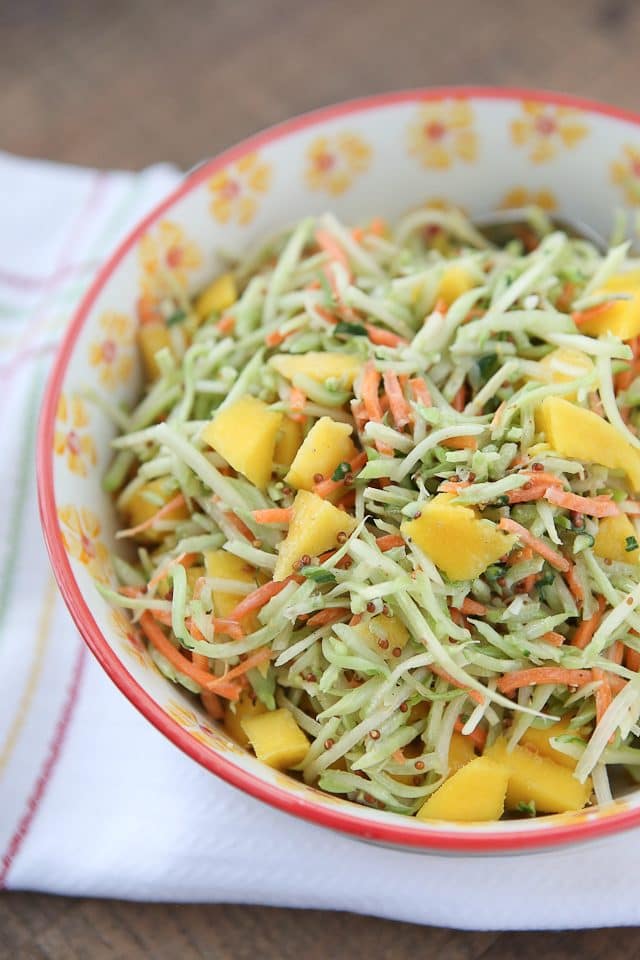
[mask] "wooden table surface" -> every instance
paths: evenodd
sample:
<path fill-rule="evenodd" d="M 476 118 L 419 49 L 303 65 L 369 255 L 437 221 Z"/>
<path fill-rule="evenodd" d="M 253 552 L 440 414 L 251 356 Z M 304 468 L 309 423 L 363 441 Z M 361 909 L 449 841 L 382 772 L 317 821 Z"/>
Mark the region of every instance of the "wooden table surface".
<path fill-rule="evenodd" d="M 16 153 L 103 167 L 135 168 L 164 159 L 186 167 L 259 128 L 310 108 L 348 97 L 408 86 L 466 83 L 539 86 L 560 89 L 638 109 L 640 4 L 631 0 L 355 0 L 113 0 L 0 0 L 0 146 Z M 532 934 L 461 933 L 335 913 L 229 906 L 146 905 L 13 893 L 0 896 L 0 958 L 46 960 L 227 957 L 231 960 L 310 960 L 367 955 L 370 960 L 412 955 L 450 960 L 565 958 L 627 960 L 640 950 L 638 930 Z"/>

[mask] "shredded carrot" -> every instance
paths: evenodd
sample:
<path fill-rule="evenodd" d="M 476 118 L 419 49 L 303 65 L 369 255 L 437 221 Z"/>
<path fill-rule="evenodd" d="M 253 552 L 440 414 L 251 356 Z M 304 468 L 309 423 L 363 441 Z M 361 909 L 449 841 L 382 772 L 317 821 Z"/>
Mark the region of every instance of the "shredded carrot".
<path fill-rule="evenodd" d="M 386 233 L 387 227 L 386 221 L 380 217 L 374 217 L 369 224 L 368 231 L 376 236 L 382 236 Z"/>
<path fill-rule="evenodd" d="M 584 594 L 583 589 L 576 575 L 576 569 L 575 564 L 570 563 L 569 568 L 565 574 L 565 579 L 572 595 L 579 606 L 584 602 Z"/>
<path fill-rule="evenodd" d="M 305 418 L 303 411 L 307 401 L 306 396 L 303 391 L 296 387 L 291 387 L 289 398 L 289 403 L 291 411 L 291 419 L 301 423 Z"/>
<path fill-rule="evenodd" d="M 400 430 L 411 423 L 411 411 L 403 393 L 397 374 L 391 370 L 386 370 L 383 374 L 383 378 L 384 388 L 389 401 L 389 405 L 392 417 L 396 426 Z"/>
<path fill-rule="evenodd" d="M 445 680 L 451 685 L 466 692 L 469 697 L 477 703 L 480 704 L 484 703 L 484 699 L 481 693 L 469 687 L 453 678 L 448 672 L 434 664 L 431 664 L 429 669 L 436 675 Z"/>
<path fill-rule="evenodd" d="M 239 640 L 243 638 L 244 634 L 242 628 L 236 621 L 224 618 L 213 617 L 212 622 L 214 633 L 228 636 L 232 639 Z"/>
<path fill-rule="evenodd" d="M 332 325 L 336 325 L 339 318 L 329 310 L 325 308 L 319 304 L 315 304 L 315 312 L 321 316 L 326 322 Z"/>
<path fill-rule="evenodd" d="M 230 522 L 243 537 L 253 543 L 255 537 L 253 533 L 241 519 L 231 512 L 227 512 L 225 515 L 226 519 Z"/>
<path fill-rule="evenodd" d="M 314 628 L 320 626 L 333 624 L 345 618 L 350 612 L 349 607 L 339 607 L 335 608 L 329 608 L 321 610 L 313 614 L 307 621 L 307 626 Z"/>
<path fill-rule="evenodd" d="M 279 331 L 275 330 L 268 333 L 265 337 L 265 344 L 269 347 L 276 347 L 285 342 L 286 336 Z"/>
<path fill-rule="evenodd" d="M 293 508 L 271 508 L 252 511 L 253 519 L 258 523 L 264 524 L 281 523 L 290 523 L 293 513 Z"/>
<path fill-rule="evenodd" d="M 361 243 L 364 237 L 364 231 L 362 227 L 356 227 L 351 230 L 351 235 L 353 239 L 357 243 Z"/>
<path fill-rule="evenodd" d="M 219 320 L 216 325 L 216 329 L 223 334 L 229 334 L 235 329 L 236 319 L 233 315 L 226 315 Z"/>
<path fill-rule="evenodd" d="M 164 318 L 158 308 L 158 303 L 154 296 L 147 294 L 138 298 L 136 305 L 137 316 L 141 326 L 155 324 L 165 325 Z"/>
<path fill-rule="evenodd" d="M 165 658 L 175 669 L 189 677 L 202 687 L 209 690 L 215 679 L 212 674 L 198 667 L 194 663 L 181 653 L 165 635 L 154 619 L 150 611 L 145 611 L 140 618 L 140 625 L 148 640 Z M 238 700 L 240 695 L 239 688 L 230 683 L 223 685 L 217 685 L 216 692 L 220 695 L 231 700 Z"/>
<path fill-rule="evenodd" d="M 628 681 L 622 677 L 619 676 L 612 673 L 607 673 L 607 678 L 613 695 L 616 695 L 622 691 L 626 685 Z"/>
<path fill-rule="evenodd" d="M 393 332 L 381 328 L 366 322 L 365 327 L 369 339 L 373 344 L 378 345 L 392 347 L 404 346 L 409 343 L 406 339 Z"/>
<path fill-rule="evenodd" d="M 600 681 L 599 685 L 595 692 L 596 716 L 596 723 L 600 723 L 604 714 L 612 702 L 612 690 L 607 675 L 601 668 L 593 668 L 592 673 L 593 680 Z"/>
<path fill-rule="evenodd" d="M 339 508 L 345 510 L 353 508 L 355 505 L 356 493 L 355 488 L 346 493 L 336 504 Z"/>
<path fill-rule="evenodd" d="M 487 735 L 485 730 L 478 726 L 470 733 L 462 735 L 467 736 L 473 743 L 475 747 L 482 751 L 486 743 Z M 462 733 L 464 721 L 459 718 L 455 721 L 454 728 L 457 732 Z"/>
<path fill-rule="evenodd" d="M 556 308 L 562 312 L 568 312 L 575 295 L 575 285 L 570 281 L 566 281 L 563 286 L 560 293 L 556 301 Z"/>
<path fill-rule="evenodd" d="M 594 497 L 585 497 L 561 490 L 554 486 L 545 491 L 545 499 L 557 506 L 577 512 L 596 517 L 606 517 L 619 515 L 620 511 L 617 505 L 608 494 Z"/>
<path fill-rule="evenodd" d="M 613 663 L 619 665 L 622 663 L 624 655 L 624 644 L 620 640 L 616 640 L 608 651 L 608 659 Z"/>
<path fill-rule="evenodd" d="M 571 314 L 572 319 L 577 326 L 594 318 L 610 309 L 611 305 L 611 301 L 606 301 L 597 305 L 580 311 L 576 311 Z"/>
<path fill-rule="evenodd" d="M 510 694 L 524 686 L 546 683 L 566 685 L 572 687 L 579 687 L 591 682 L 593 678 L 591 670 L 585 669 L 568 669 L 560 667 L 536 667 L 512 672 L 504 674 L 497 682 L 497 688 L 501 693 Z"/>
<path fill-rule="evenodd" d="M 629 647 L 625 647 L 624 658 L 625 667 L 637 673 L 640 672 L 640 652 L 637 651 Z"/>
<path fill-rule="evenodd" d="M 432 401 L 429 390 L 426 383 L 423 378 L 420 377 L 410 378 L 409 383 L 416 400 L 421 403 L 426 407 L 432 407 Z"/>
<path fill-rule="evenodd" d="M 202 704 L 206 712 L 212 719 L 217 720 L 223 719 L 224 711 L 217 695 L 209 690 L 202 690 L 200 696 Z"/>
<path fill-rule="evenodd" d="M 451 405 L 453 409 L 459 412 L 463 411 L 466 404 L 467 388 L 465 384 L 463 383 L 458 390 L 453 398 Z"/>
<path fill-rule="evenodd" d="M 380 382 L 380 374 L 371 361 L 365 365 L 362 381 L 362 396 L 369 421 L 380 422 L 382 419 L 382 413 L 378 393 Z"/>
<path fill-rule="evenodd" d="M 557 647 L 562 646 L 565 640 L 564 636 L 560 633 L 555 631 L 548 631 L 540 637 L 541 640 L 551 644 Z"/>
<path fill-rule="evenodd" d="M 552 566 L 560 572 L 566 572 L 569 568 L 569 561 L 559 553 L 551 548 L 540 539 L 534 536 L 523 526 L 510 518 L 502 517 L 499 523 L 499 528 L 505 532 L 514 533 L 523 544 L 530 547 L 547 561 Z"/>
<path fill-rule="evenodd" d="M 183 494 L 179 493 L 165 504 L 152 516 L 134 527 L 128 528 L 119 532 L 119 537 L 131 537 L 143 532 L 152 527 L 159 520 L 165 517 L 170 513 L 180 507 L 186 502 Z"/>
<path fill-rule="evenodd" d="M 483 604 L 476 601 L 469 597 L 465 597 L 459 609 L 462 614 L 472 616 L 485 616 L 487 612 L 487 607 Z"/>
<path fill-rule="evenodd" d="M 460 491 L 469 487 L 472 485 L 470 481 L 464 481 L 448 480 L 440 483 L 438 487 L 438 492 L 452 493 L 456 494 Z"/>
<path fill-rule="evenodd" d="M 236 666 L 230 669 L 220 678 L 216 678 L 209 685 L 209 689 L 216 691 L 219 686 L 223 686 L 248 672 L 250 670 L 270 660 L 274 654 L 268 647 L 262 647 L 248 655 L 246 659 L 242 661 Z"/>
<path fill-rule="evenodd" d="M 535 501 L 543 499 L 548 488 L 546 483 L 540 484 L 531 483 L 523 487 L 508 491 L 507 496 L 510 504 L 529 502 Z"/>
<path fill-rule="evenodd" d="M 506 408 L 506 401 L 502 401 L 496 410 L 494 414 L 490 423 L 491 430 L 492 429 L 496 428 L 500 423 L 504 412 Z"/>
<path fill-rule="evenodd" d="M 380 551 L 385 552 L 394 548 L 404 546 L 404 540 L 400 535 L 388 534 L 380 537 L 376 540 L 376 545 Z"/>
<path fill-rule="evenodd" d="M 196 554 L 189 554 L 182 552 L 176 557 L 171 559 L 158 570 L 151 579 L 146 587 L 148 591 L 152 590 L 158 583 L 166 577 L 173 566 L 179 564 L 183 566 L 187 569 L 194 564 Z"/>
<path fill-rule="evenodd" d="M 357 626 L 361 622 L 363 618 L 363 614 L 356 614 L 351 617 L 348 625 L 351 627 Z"/>
<path fill-rule="evenodd" d="M 335 492 L 343 489 L 347 483 L 346 477 L 335 482 L 332 478 L 328 478 L 313 485 L 313 492 L 319 497 L 326 498 Z M 349 461 L 349 473 L 355 477 L 360 471 L 367 461 L 367 455 L 362 451 Z"/>
<path fill-rule="evenodd" d="M 229 614 L 228 619 L 239 621 L 248 614 L 254 612 L 262 607 L 271 599 L 281 592 L 294 577 L 290 576 L 280 581 L 271 581 L 258 587 L 257 589 L 243 598 Z"/>
<path fill-rule="evenodd" d="M 602 619 L 606 606 L 606 602 L 602 596 L 598 596 L 598 608 L 588 620 L 582 620 L 574 632 L 571 642 L 572 645 L 582 649 L 586 647 L 592 638 Z"/>
<path fill-rule="evenodd" d="M 459 450 L 469 449 L 470 450 L 477 450 L 478 448 L 477 440 L 473 437 L 463 436 L 453 437 L 446 439 L 441 442 L 441 445 L 450 449 Z"/>
<path fill-rule="evenodd" d="M 315 235 L 316 240 L 320 249 L 326 253 L 330 259 L 339 262 L 346 270 L 351 279 L 352 273 L 349 261 L 345 252 L 339 244 L 329 232 L 322 229 L 317 229 Z"/>

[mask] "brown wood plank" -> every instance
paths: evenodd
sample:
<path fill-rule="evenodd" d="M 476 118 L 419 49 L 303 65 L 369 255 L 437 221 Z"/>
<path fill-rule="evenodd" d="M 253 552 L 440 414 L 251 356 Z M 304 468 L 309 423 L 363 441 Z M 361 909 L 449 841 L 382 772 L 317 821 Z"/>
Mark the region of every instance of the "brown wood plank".
<path fill-rule="evenodd" d="M 165 159 L 186 167 L 266 125 L 331 101 L 388 89 L 431 84 L 474 83 L 554 87 L 638 108 L 637 53 L 640 36 L 640 5 L 632 0 L 445 0 L 198 0 L 111 0 L 106 4 L 83 0 L 0 0 L 0 128 L 4 150 L 101 167 L 138 167 Z M 51 897 L 35 894 L 0 895 L 0 960 L 112 960 L 221 958 L 225 960 L 316 960 L 350 956 L 381 960 L 404 956 L 450 960 L 557 960 L 635 957 L 640 953 L 639 930 L 518 934 L 468 933 L 420 927 L 346 914 L 251 907 L 154 905 Z"/>

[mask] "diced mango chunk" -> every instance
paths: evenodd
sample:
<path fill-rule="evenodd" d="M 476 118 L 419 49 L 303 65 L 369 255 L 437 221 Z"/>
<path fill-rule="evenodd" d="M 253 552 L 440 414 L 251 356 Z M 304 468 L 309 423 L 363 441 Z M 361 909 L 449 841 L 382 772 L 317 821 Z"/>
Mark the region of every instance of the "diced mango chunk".
<path fill-rule="evenodd" d="M 323 383 L 329 379 L 335 379 L 340 381 L 347 387 L 351 387 L 355 378 L 361 369 L 363 362 L 360 358 L 352 355 L 338 352 L 311 352 L 303 354 L 279 354 L 274 356 L 269 360 L 269 364 L 288 380 L 292 381 L 295 374 L 302 374 L 319 383 Z"/>
<path fill-rule="evenodd" d="M 593 363 L 589 356 L 582 351 L 572 348 L 557 348 L 545 356 L 540 362 L 540 366 L 551 375 L 552 381 L 557 383 L 570 382 L 591 373 L 593 369 Z"/>
<path fill-rule="evenodd" d="M 208 551 L 204 554 L 206 573 L 207 577 L 235 581 L 255 588 L 257 584 L 256 571 L 247 561 L 224 550 L 220 549 L 213 551 Z M 225 618 L 243 598 L 244 594 L 214 589 L 212 594 L 214 613 L 216 617 Z"/>
<path fill-rule="evenodd" d="M 231 306 L 237 299 L 237 289 L 233 274 L 225 273 L 218 277 L 203 290 L 196 299 L 195 310 L 200 319 L 204 320 L 212 313 L 219 313 Z"/>
<path fill-rule="evenodd" d="M 259 760 L 270 766 L 280 770 L 285 770 L 296 766 L 303 761 L 309 748 L 309 741 L 289 711 L 285 709 L 280 709 L 242 719 L 241 725 Z"/>
<path fill-rule="evenodd" d="M 545 397 L 538 408 L 537 420 L 552 448 L 562 456 L 588 462 L 598 463 L 611 469 L 620 469 L 626 473 L 630 485 L 634 491 L 640 490 L 640 451 L 631 445 L 612 425 L 597 414 L 556 396 Z"/>
<path fill-rule="evenodd" d="M 448 757 L 449 773 L 453 774 L 463 766 L 476 758 L 474 747 L 471 738 L 458 732 L 454 732 L 451 739 Z"/>
<path fill-rule="evenodd" d="M 550 742 L 551 738 L 567 735 L 580 736 L 579 731 L 572 731 L 569 726 L 570 719 L 564 719 L 544 728 L 529 727 L 520 740 L 521 745 L 540 754 L 569 769 L 574 770 L 577 763 L 576 759 L 554 748 Z"/>
<path fill-rule="evenodd" d="M 452 494 L 440 494 L 421 506 L 421 515 L 415 519 L 401 523 L 401 532 L 406 538 L 414 540 L 417 545 L 450 580 L 476 579 L 489 566 L 511 550 L 515 542 L 515 537 L 499 531 L 494 523 L 480 517 L 473 507 L 451 503 Z"/>
<path fill-rule="evenodd" d="M 594 310 L 592 315 L 580 323 L 580 332 L 595 336 L 607 333 L 613 334 L 623 340 L 629 340 L 640 334 L 640 270 L 635 270 L 627 273 L 614 275 L 597 290 L 594 294 L 628 294 L 631 299 L 614 301 L 603 309 Z"/>
<path fill-rule="evenodd" d="M 451 266 L 445 269 L 442 275 L 438 286 L 437 297 L 443 299 L 449 307 L 460 296 L 478 284 L 467 271 L 460 267 Z"/>
<path fill-rule="evenodd" d="M 636 529 L 627 515 L 621 513 L 616 516 L 602 518 L 599 522 L 598 531 L 595 539 L 594 550 L 595 554 L 601 558 L 630 564 L 637 564 L 640 560 L 640 549 L 631 545 L 638 540 L 636 540 Z M 630 545 L 633 549 L 628 549 Z"/>
<path fill-rule="evenodd" d="M 350 438 L 352 429 L 349 425 L 324 416 L 315 423 L 304 440 L 297 453 L 285 478 L 286 483 L 297 489 L 312 490 L 315 475 L 321 475 L 325 479 L 330 478 L 338 464 L 344 461 L 349 461 L 354 457 L 356 450 Z"/>
<path fill-rule="evenodd" d="M 417 812 L 416 817 L 421 820 L 438 820 L 471 822 L 499 820 L 503 813 L 509 773 L 506 767 L 485 757 L 477 757 L 464 765 L 451 776 L 431 795 Z"/>
<path fill-rule="evenodd" d="M 408 630 L 402 622 L 394 617 L 387 617 L 381 614 L 372 617 L 368 620 L 363 620 L 353 628 L 358 635 L 367 645 L 385 658 L 394 658 L 393 650 L 397 648 L 403 649 L 409 638 Z M 382 640 L 382 646 L 378 642 Z"/>
<path fill-rule="evenodd" d="M 527 804 L 533 802 L 538 813 L 560 813 L 582 809 L 589 801 L 592 790 L 591 779 L 582 784 L 576 779 L 570 770 L 551 759 L 524 747 L 516 746 L 509 752 L 505 738 L 500 738 L 486 750 L 484 756 L 500 764 L 508 771 L 508 785 L 506 799 L 506 807 L 511 810 L 517 810 L 520 804 Z"/>
<path fill-rule="evenodd" d="M 287 536 L 281 543 L 274 573 L 274 580 L 282 580 L 292 572 L 295 564 L 301 557 L 307 555 L 313 557 L 337 545 L 338 534 L 342 532 L 350 534 L 356 526 L 355 519 L 329 502 L 312 493 L 302 490 L 296 496 L 293 506 L 293 512 Z"/>
<path fill-rule="evenodd" d="M 156 380 L 160 375 L 160 370 L 157 363 L 156 355 L 161 349 L 166 348 L 173 352 L 173 344 L 170 329 L 163 323 L 154 323 L 141 325 L 137 331 L 137 339 L 142 358 L 145 375 L 148 380 Z"/>
<path fill-rule="evenodd" d="M 172 478 L 153 478 L 135 491 L 122 505 L 122 512 L 126 517 L 129 525 L 134 527 L 147 521 L 156 514 L 167 503 L 176 496 L 177 492 Z M 179 521 L 187 518 L 189 511 L 183 502 L 163 515 L 162 520 L 167 521 Z M 152 543 L 156 543 L 162 540 L 166 533 L 152 528 L 148 528 L 137 535 L 137 539 Z"/>
<path fill-rule="evenodd" d="M 281 423 L 279 433 L 276 442 L 274 454 L 274 462 L 276 466 L 289 469 L 303 441 L 303 432 L 302 425 L 288 417 L 284 417 Z"/>
<path fill-rule="evenodd" d="M 202 438 L 211 446 L 236 470 L 262 490 L 266 487 L 271 477 L 276 440 L 283 417 L 282 413 L 270 410 L 265 403 L 254 397 L 245 395 L 218 412 L 211 423 L 202 430 Z"/>
<path fill-rule="evenodd" d="M 226 703 L 224 710 L 223 726 L 229 735 L 240 745 L 244 747 L 249 747 L 249 739 L 242 726 L 244 720 L 266 713 L 266 707 L 256 696 L 244 690 L 239 700 L 234 703 Z"/>

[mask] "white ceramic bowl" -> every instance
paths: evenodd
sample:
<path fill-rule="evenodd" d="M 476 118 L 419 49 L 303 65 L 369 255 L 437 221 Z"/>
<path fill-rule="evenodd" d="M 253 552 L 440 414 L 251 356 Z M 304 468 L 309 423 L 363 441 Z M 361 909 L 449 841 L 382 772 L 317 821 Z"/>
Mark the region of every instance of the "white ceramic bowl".
<path fill-rule="evenodd" d="M 60 589 L 87 644 L 118 687 L 157 728 L 195 760 L 236 786 L 295 815 L 365 838 L 407 848 L 446 852 L 492 852 L 546 847 L 611 832 L 640 822 L 640 792 L 634 792 L 607 807 L 535 820 L 479 824 L 431 824 L 367 808 L 319 792 L 261 764 L 215 727 L 194 699 L 161 677 L 123 614 L 110 608 L 96 590 L 94 580 L 110 580 L 109 552 L 114 546 L 115 514 L 110 498 L 101 490 L 100 479 L 108 463 L 112 427 L 102 412 L 80 399 L 87 385 L 95 387 L 112 403 L 133 401 L 142 386 L 134 339 L 137 298 L 157 294 L 155 265 L 160 258 L 187 290 L 196 291 L 222 268 L 214 253 L 221 248 L 239 253 L 286 223 L 332 208 L 346 223 L 380 215 L 390 219 L 427 200 L 454 202 L 473 216 L 504 207 L 531 203 L 587 222 L 606 236 L 616 208 L 640 204 L 640 118 L 608 107 L 553 94 L 519 90 L 453 88 L 405 92 L 345 103 L 295 119 L 257 135 L 198 168 L 130 234 L 98 274 L 69 328 L 57 358 L 44 403 L 39 436 L 39 492 L 45 536 Z M 77 413 L 73 430 L 60 418 L 66 406 Z M 66 441 L 54 444 L 55 433 L 66 435 Z"/>

